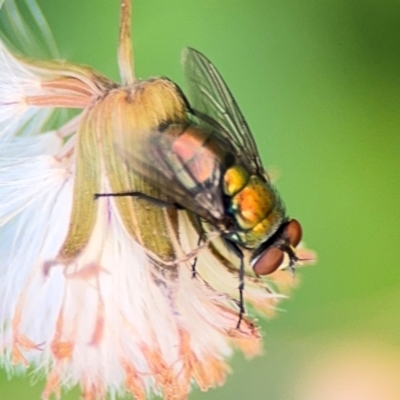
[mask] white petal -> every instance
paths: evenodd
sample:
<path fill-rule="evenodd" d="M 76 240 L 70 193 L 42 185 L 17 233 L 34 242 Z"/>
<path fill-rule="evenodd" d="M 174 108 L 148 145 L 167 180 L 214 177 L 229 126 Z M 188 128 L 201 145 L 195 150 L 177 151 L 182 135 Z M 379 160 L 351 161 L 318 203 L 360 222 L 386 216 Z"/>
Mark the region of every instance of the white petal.
<path fill-rule="evenodd" d="M 190 262 L 182 263 L 177 279 L 169 279 L 150 262 L 145 252 L 124 229 L 113 201 L 100 201 L 96 226 L 86 249 L 69 265 L 53 265 L 46 271 L 44 262 L 55 259 L 67 232 L 71 209 L 72 181 L 67 171 L 59 166 L 51 155 L 21 160 L 10 167 L 11 174 L 3 174 L 1 192 L 14 199 L 1 205 L 0 214 L 3 222 L 15 217 L 2 227 L 0 251 L 3 256 L 0 266 L 0 326 L 3 326 L 2 344 L 7 350 L 7 360 L 24 361 L 51 371 L 49 377 L 56 377 L 66 386 L 79 384 L 88 390 L 102 386 L 110 392 L 125 393 L 136 381 L 139 390 L 163 391 L 165 396 L 170 392 L 182 399 L 188 391 L 193 378 L 204 388 L 221 383 L 228 369 L 222 360 L 229 355 L 236 337 L 229 337 L 237 321 L 237 312 L 228 297 L 213 290 L 200 279 L 192 279 Z M 245 329 L 242 336 L 258 343 L 258 337 Z M 58 389 L 51 378 L 44 395 Z M 129 379 L 131 386 L 125 386 Z"/>
<path fill-rule="evenodd" d="M 42 265 L 44 260 L 54 258 L 67 233 L 72 191 L 71 175 L 65 167 L 52 156 L 46 155 L 13 160 L 0 158 L 0 196 L 2 200 L 0 207 L 0 253 L 2 257 L 0 261 L 0 310 L 1 342 L 7 349 L 6 357 L 10 360 L 13 341 L 13 330 L 17 326 L 24 330 L 32 340 L 40 339 L 42 330 L 49 327 L 49 303 L 55 303 L 59 292 L 55 286 L 50 286 L 43 278 Z M 30 283 L 34 276 L 41 281 L 41 291 L 32 292 Z M 22 302 L 27 312 L 28 319 L 20 320 L 18 315 Z M 47 301 L 39 301 L 40 297 Z"/>
<path fill-rule="evenodd" d="M 48 126 L 51 117 L 55 109 L 30 106 L 26 103 L 27 96 L 38 96 L 45 93 L 41 86 L 41 81 L 39 75 L 34 74 L 29 68 L 14 57 L 0 39 L 0 144 L 5 143 L 15 136 L 29 136 L 44 132 L 46 126 Z M 60 121 L 66 121 L 65 116 Z"/>

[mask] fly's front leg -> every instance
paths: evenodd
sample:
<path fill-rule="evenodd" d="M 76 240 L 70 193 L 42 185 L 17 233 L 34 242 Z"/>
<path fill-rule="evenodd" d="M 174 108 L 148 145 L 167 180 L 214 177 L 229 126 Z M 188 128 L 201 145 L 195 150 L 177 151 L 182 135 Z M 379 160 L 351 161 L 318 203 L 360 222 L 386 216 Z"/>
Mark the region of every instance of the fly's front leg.
<path fill-rule="evenodd" d="M 110 193 L 98 193 L 94 194 L 94 201 L 102 197 L 134 197 L 145 200 L 152 204 L 163 208 L 167 208 L 179 210 L 183 210 L 183 207 L 177 203 L 171 203 L 153 197 L 141 192 L 137 191 L 130 192 Z"/>
<path fill-rule="evenodd" d="M 205 232 L 200 219 L 197 215 L 191 213 L 190 217 L 189 217 L 192 223 L 194 228 L 199 236 L 198 235 L 197 247 L 199 247 L 202 241 L 205 234 Z M 196 258 L 194 259 L 191 267 L 192 271 L 192 279 L 196 278 L 197 277 L 197 273 L 196 268 L 198 257 L 194 257 Z"/>

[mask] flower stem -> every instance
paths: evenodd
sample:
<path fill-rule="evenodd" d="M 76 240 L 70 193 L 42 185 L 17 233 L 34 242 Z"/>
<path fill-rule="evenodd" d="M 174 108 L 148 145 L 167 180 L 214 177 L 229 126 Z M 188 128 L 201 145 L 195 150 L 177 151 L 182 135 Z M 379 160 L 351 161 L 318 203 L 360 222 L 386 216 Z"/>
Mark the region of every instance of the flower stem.
<path fill-rule="evenodd" d="M 118 62 L 121 79 L 123 85 L 130 85 L 135 82 L 134 69 L 134 60 L 131 39 L 131 0 L 121 0 L 120 23 L 119 41 L 118 50 Z"/>

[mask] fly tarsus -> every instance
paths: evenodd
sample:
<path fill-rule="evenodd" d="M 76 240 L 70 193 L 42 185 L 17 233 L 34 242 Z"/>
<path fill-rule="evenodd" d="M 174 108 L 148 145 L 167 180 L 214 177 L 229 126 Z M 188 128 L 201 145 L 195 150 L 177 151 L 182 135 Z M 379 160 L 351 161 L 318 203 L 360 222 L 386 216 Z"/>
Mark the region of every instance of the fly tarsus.
<path fill-rule="evenodd" d="M 192 273 L 192 279 L 195 279 L 197 276 L 196 266 L 198 257 L 195 257 L 194 261 L 193 262 L 191 267 Z"/>
<path fill-rule="evenodd" d="M 195 257 L 194 261 L 193 262 L 191 267 L 192 271 L 192 279 L 195 279 L 197 276 L 196 266 L 198 258 L 199 257 Z M 202 239 L 202 234 L 204 233 L 200 233 L 199 236 L 197 244 L 197 247 L 199 247 L 201 243 Z"/>
<path fill-rule="evenodd" d="M 239 287 L 238 285 L 239 293 L 239 318 L 236 329 L 240 329 L 240 325 L 244 314 L 245 314 L 244 300 L 243 296 L 244 286 L 244 264 L 243 255 L 240 251 L 240 258 L 239 279 Z"/>

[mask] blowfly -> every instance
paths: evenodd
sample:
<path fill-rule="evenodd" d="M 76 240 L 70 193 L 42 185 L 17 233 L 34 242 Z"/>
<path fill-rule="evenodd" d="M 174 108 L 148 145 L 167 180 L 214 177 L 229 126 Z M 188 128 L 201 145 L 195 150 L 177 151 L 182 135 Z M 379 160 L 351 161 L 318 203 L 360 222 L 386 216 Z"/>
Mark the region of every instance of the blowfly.
<path fill-rule="evenodd" d="M 232 94 L 214 65 L 201 53 L 188 47 L 183 53 L 182 64 L 189 91 L 189 100 L 177 85 L 165 78 L 157 78 L 136 82 L 129 92 L 129 102 L 135 104 L 135 114 L 132 118 L 136 127 L 129 136 L 124 132 L 114 135 L 113 142 L 115 149 L 124 159 L 127 167 L 143 178 L 152 187 L 156 187 L 162 195 L 157 198 L 143 191 L 97 194 L 96 197 L 107 196 L 136 196 L 152 203 L 188 211 L 202 239 L 211 233 L 217 231 L 228 249 L 238 256 L 240 263 L 239 271 L 240 315 L 244 312 L 243 299 L 245 265 L 245 253 L 255 275 L 269 275 L 282 265 L 286 253 L 289 261 L 288 266 L 293 271 L 297 260 L 296 247 L 302 238 L 302 228 L 298 221 L 287 217 L 283 203 L 262 165 L 253 136 Z"/>

